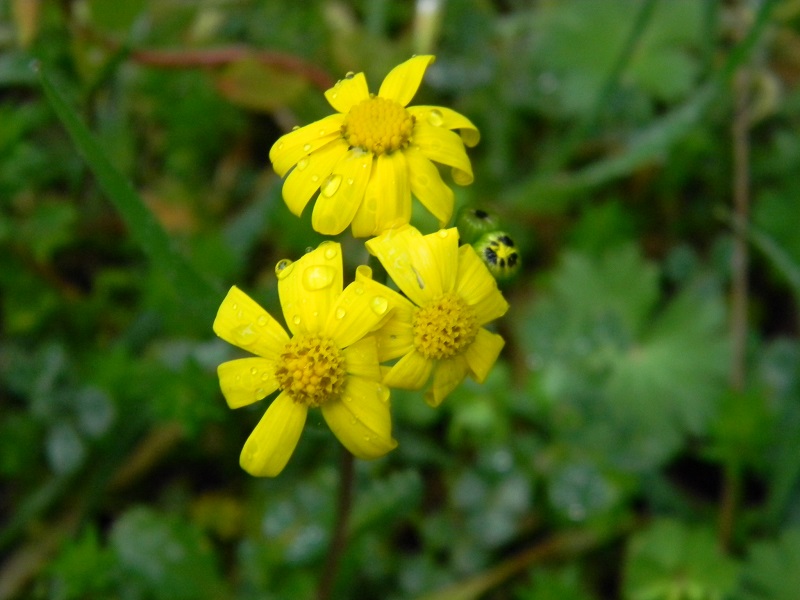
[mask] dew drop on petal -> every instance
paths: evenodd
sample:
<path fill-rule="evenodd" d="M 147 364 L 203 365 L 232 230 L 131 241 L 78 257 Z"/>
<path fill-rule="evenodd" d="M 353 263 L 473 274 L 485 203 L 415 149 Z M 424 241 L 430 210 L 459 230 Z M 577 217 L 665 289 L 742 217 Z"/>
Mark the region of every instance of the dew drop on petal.
<path fill-rule="evenodd" d="M 363 295 L 364 291 L 364 287 L 360 285 L 358 285 L 354 287 L 354 290 L 355 294 L 359 295 Z"/>
<path fill-rule="evenodd" d="M 312 148 L 311 144 L 310 143 L 306 143 L 303 147 L 303 151 L 305 152 L 309 152 Z"/>
<path fill-rule="evenodd" d="M 324 251 L 324 257 L 329 260 L 333 260 L 337 255 L 338 253 L 334 243 L 330 242 L 324 244 L 326 247 Z"/>
<path fill-rule="evenodd" d="M 347 181 L 348 185 L 353 185 L 354 181 L 354 179 L 352 178 L 348 178 Z"/>
<path fill-rule="evenodd" d="M 346 314 L 346 310 L 345 309 L 340 307 L 336 310 L 335 314 L 336 318 L 340 320 L 344 318 Z"/>
<path fill-rule="evenodd" d="M 307 290 L 312 291 L 323 289 L 331 285 L 335 276 L 335 269 L 329 266 L 323 265 L 314 265 L 305 269 L 302 281 Z"/>
<path fill-rule="evenodd" d="M 292 127 L 292 131 L 296 131 L 300 129 L 300 127 L 299 125 L 295 125 Z"/>
<path fill-rule="evenodd" d="M 283 142 L 279 142 L 277 146 L 277 150 L 279 151 L 283 149 L 285 144 Z"/>
<path fill-rule="evenodd" d="M 439 237 L 443 239 L 447 238 L 449 234 L 448 230 L 444 229 L 440 229 L 437 233 L 438 233 Z"/>
<path fill-rule="evenodd" d="M 294 315 L 292 319 L 292 320 L 295 325 L 299 325 L 301 323 L 301 319 L 299 315 Z"/>
<path fill-rule="evenodd" d="M 433 109 L 428 113 L 427 118 L 428 123 L 435 127 L 439 127 L 443 125 L 444 121 L 442 112 L 437 109 Z"/>
<path fill-rule="evenodd" d="M 302 171 L 308 166 L 309 162 L 309 161 L 308 157 L 304 157 L 297 163 L 296 168 L 298 171 Z"/>
<path fill-rule="evenodd" d="M 267 381 L 270 377 L 269 373 L 265 373 L 262 373 L 261 380 L 263 381 Z"/>
<path fill-rule="evenodd" d="M 236 311 L 238 308 L 238 304 L 236 303 L 235 302 L 232 306 L 232 310 Z"/>
<path fill-rule="evenodd" d="M 268 321 L 268 319 L 266 315 L 262 315 L 258 317 L 257 321 L 258 325 L 263 327 L 267 325 Z"/>
<path fill-rule="evenodd" d="M 252 367 L 250 370 L 251 375 L 256 376 L 258 372 L 258 370 L 256 367 Z"/>
<path fill-rule="evenodd" d="M 252 324 L 247 324 L 236 328 L 233 332 L 233 336 L 236 344 L 240 346 L 247 346 L 255 342 L 258 336 L 257 332 L 253 329 Z"/>
<path fill-rule="evenodd" d="M 377 295 L 373 297 L 370 302 L 370 306 L 375 314 L 381 316 L 385 314 L 388 308 L 388 301 L 385 297 Z"/>
<path fill-rule="evenodd" d="M 390 395 L 390 389 L 382 385 L 379 385 L 377 389 L 378 397 L 381 402 L 386 403 L 389 401 Z"/>
<path fill-rule="evenodd" d="M 337 174 L 329 176 L 323 183 L 321 186 L 321 192 L 324 196 L 328 197 L 332 197 L 336 193 L 340 186 L 342 181 L 342 176 Z"/>
<path fill-rule="evenodd" d="M 326 130 L 324 129 L 320 129 L 319 132 L 319 136 L 321 137 L 325 135 L 326 134 Z"/>
<path fill-rule="evenodd" d="M 348 71 L 345 75 L 345 79 L 351 79 L 355 77 L 355 73 L 351 71 Z"/>
<path fill-rule="evenodd" d="M 310 177 L 310 178 L 313 183 L 314 183 L 318 182 L 320 178 L 319 175 L 315 174 Z"/>
<path fill-rule="evenodd" d="M 290 274 L 294 267 L 293 262 L 288 259 L 282 259 L 276 264 L 275 269 L 276 274 L 279 279 L 283 279 Z"/>

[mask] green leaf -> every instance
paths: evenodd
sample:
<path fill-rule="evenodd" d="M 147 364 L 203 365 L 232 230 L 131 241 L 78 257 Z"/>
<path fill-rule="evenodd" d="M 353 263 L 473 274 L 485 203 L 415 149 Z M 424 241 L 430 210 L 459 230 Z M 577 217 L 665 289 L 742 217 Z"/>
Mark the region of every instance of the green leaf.
<path fill-rule="evenodd" d="M 623 586 L 623 597 L 627 600 L 670 600 L 674 598 L 698 599 L 723 598 L 732 592 L 736 585 L 740 566 L 732 559 L 722 554 L 713 531 L 704 527 L 691 528 L 684 524 L 670 520 L 658 520 L 631 538 L 627 550 Z"/>
<path fill-rule="evenodd" d="M 39 79 L 48 100 L 70 135 L 78 150 L 94 173 L 100 186 L 125 221 L 130 233 L 150 260 L 153 267 L 162 271 L 173 284 L 176 292 L 183 300 L 187 309 L 195 313 L 197 317 L 211 323 L 222 292 L 204 276 L 194 269 L 185 257 L 178 252 L 173 243 L 154 216 L 134 190 L 131 185 L 109 160 L 106 153 L 59 90 L 52 83 L 45 69 L 39 67 Z"/>
<path fill-rule="evenodd" d="M 116 521 L 111 531 L 110 540 L 124 575 L 125 586 L 128 590 L 139 589 L 146 597 L 161 600 L 197 600 L 223 597 L 215 556 L 210 545 L 197 528 L 175 517 L 162 515 L 148 508 L 141 507 L 129 510 Z"/>
<path fill-rule="evenodd" d="M 744 570 L 743 577 L 741 598 L 747 600 L 796 600 L 800 587 L 800 530 L 796 527 L 784 531 L 778 540 L 753 544 L 750 548 Z"/>

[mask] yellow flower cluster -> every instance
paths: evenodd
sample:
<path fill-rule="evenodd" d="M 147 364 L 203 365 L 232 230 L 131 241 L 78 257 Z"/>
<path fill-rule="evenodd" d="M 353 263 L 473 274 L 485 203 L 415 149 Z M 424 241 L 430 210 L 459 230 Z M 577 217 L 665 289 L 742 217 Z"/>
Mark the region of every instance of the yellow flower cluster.
<path fill-rule="evenodd" d="M 459 246 L 458 230 L 450 227 L 425 236 L 409 224 L 412 193 L 444 226 L 452 217 L 453 195 L 431 160 L 451 167 L 455 183 L 469 184 L 474 176 L 463 146 L 478 143 L 478 130 L 464 116 L 443 107 L 408 107 L 433 56 L 417 56 L 393 69 L 383 82 L 377 96 L 370 94 L 363 73 L 349 75 L 324 94 L 337 113 L 279 138 L 269 154 L 277 174 L 286 176 L 282 197 L 297 216 L 316 193 L 312 224 L 316 231 L 336 235 L 350 225 L 355 237 L 376 236 L 366 242 L 366 249 L 379 260 L 399 292 L 373 279 L 370 267 L 360 265 L 351 284 L 344 286 L 342 247 L 328 240 L 295 262 L 281 260 L 276 267 L 279 298 L 288 332 L 266 311 L 234 285 L 222 302 L 213 326 L 216 335 L 255 356 L 223 362 L 218 371 L 222 391 L 231 409 L 247 405 L 279 392 L 244 445 L 239 462 L 246 471 L 257 476 L 275 476 L 284 468 L 299 440 L 309 408 L 318 408 L 334 435 L 356 458 L 373 459 L 384 455 L 397 445 L 391 434 L 390 388 L 426 389 L 425 399 L 435 407 L 468 376 L 483 383 L 504 345 L 503 339 L 483 326 L 506 313 L 508 306 L 486 266 L 470 244 Z"/>

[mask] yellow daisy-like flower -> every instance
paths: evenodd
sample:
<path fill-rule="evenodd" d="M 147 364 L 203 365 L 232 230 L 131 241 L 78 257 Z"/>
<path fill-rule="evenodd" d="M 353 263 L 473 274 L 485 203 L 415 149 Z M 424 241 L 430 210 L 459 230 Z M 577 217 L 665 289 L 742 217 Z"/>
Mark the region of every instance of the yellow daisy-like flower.
<path fill-rule="evenodd" d="M 467 118 L 449 108 L 430 106 L 407 106 L 416 92 L 427 68 L 434 60 L 434 56 L 416 56 L 394 68 L 383 81 L 377 96 L 370 93 L 363 73 L 349 74 L 324 94 L 337 113 L 280 137 L 270 151 L 270 159 L 276 172 L 283 178 L 288 172 L 283 188 L 283 198 L 291 211 L 299 216 L 313 196 L 319 192 L 312 215 L 313 228 L 324 235 L 337 235 L 351 223 L 354 237 L 368 237 L 410 222 L 412 193 L 443 225 L 451 218 L 453 207 L 453 192 L 444 182 L 432 161 L 451 167 L 454 181 L 462 186 L 473 182 L 473 171 L 463 145 L 474 146 L 479 142 L 479 132 Z"/>
<path fill-rule="evenodd" d="M 443 229 L 425 236 L 410 225 L 385 233 L 366 242 L 368 250 L 377 257 L 405 297 L 393 292 L 390 300 L 393 306 L 392 316 L 377 334 L 379 358 L 381 362 L 401 357 L 384 375 L 383 383 L 390 387 L 405 389 L 419 389 L 425 386 L 432 374 L 432 384 L 426 394 L 426 402 L 436 407 L 469 374 L 479 383 L 484 381 L 504 345 L 503 338 L 481 327 L 506 313 L 508 304 L 498 289 L 495 279 L 470 245 L 458 246 L 458 229 Z"/>
<path fill-rule="evenodd" d="M 319 407 L 325 420 L 338 439 L 356 457 L 367 459 L 379 458 L 397 446 L 392 437 L 388 388 L 382 384 L 375 336 L 370 334 L 390 315 L 389 295 L 392 291 L 371 279 L 369 267 L 359 267 L 355 282 L 344 288 L 341 249 L 338 243 L 325 242 L 294 263 L 285 259 L 277 264 L 278 289 L 284 317 L 291 333 L 291 338 L 274 318 L 237 287 L 232 287 L 219 309 L 212 329 L 223 339 L 257 356 L 224 362 L 218 369 L 221 389 L 230 408 L 238 408 L 262 399 L 277 390 L 281 390 L 245 443 L 239 460 L 242 468 L 254 476 L 275 476 L 284 468 L 296 446 L 309 409 Z"/>

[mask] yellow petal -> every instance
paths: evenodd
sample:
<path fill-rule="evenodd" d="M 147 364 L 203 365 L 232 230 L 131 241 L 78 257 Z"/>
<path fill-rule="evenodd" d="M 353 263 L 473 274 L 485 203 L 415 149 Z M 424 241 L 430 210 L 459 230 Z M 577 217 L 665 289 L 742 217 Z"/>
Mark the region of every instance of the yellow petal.
<path fill-rule="evenodd" d="M 343 279 L 342 257 L 340 244 L 332 242 L 323 242 L 318 248 L 306 254 L 301 258 L 279 272 L 278 290 L 285 320 L 293 335 L 304 334 L 320 334 L 337 298 L 342 293 Z"/>
<path fill-rule="evenodd" d="M 448 223 L 452 216 L 454 200 L 454 193 L 443 181 L 436 166 L 422 154 L 418 148 L 412 146 L 404 151 L 406 157 L 412 193 L 422 204 L 439 222 L 440 228 Z"/>
<path fill-rule="evenodd" d="M 378 359 L 377 342 L 374 336 L 368 336 L 356 342 L 343 350 L 342 352 L 345 362 L 345 370 L 348 375 L 355 376 L 375 381 L 381 381 L 381 373 Z"/>
<path fill-rule="evenodd" d="M 412 138 L 413 145 L 419 148 L 423 155 L 433 161 L 452 167 L 452 175 L 455 182 L 460 185 L 470 185 L 474 179 L 472 168 L 461 138 L 453 132 L 446 129 L 431 126 L 424 122 L 417 122 L 414 127 Z"/>
<path fill-rule="evenodd" d="M 347 449 L 355 456 L 362 459 L 374 459 L 382 456 L 396 447 L 397 443 L 392 437 L 389 398 L 389 390 L 379 382 L 349 376 L 342 398 L 322 404 L 321 409 L 323 416 L 334 434 Z"/>
<path fill-rule="evenodd" d="M 464 245 L 459 248 L 459 258 L 456 288 L 456 294 L 475 310 L 477 320 L 480 326 L 504 315 L 509 307 L 499 290 L 495 279 L 470 245 Z"/>
<path fill-rule="evenodd" d="M 447 293 L 454 291 L 456 281 L 459 250 L 458 241 L 460 236 L 456 227 L 447 229 L 441 229 L 437 232 L 424 236 L 424 240 L 428 244 L 434 264 L 438 265 L 442 292 Z"/>
<path fill-rule="evenodd" d="M 386 77 L 380 87 L 378 96 L 394 100 L 403 106 L 407 105 L 416 93 L 420 85 L 425 72 L 430 64 L 434 63 L 435 57 L 431 55 L 422 55 L 414 57 L 395 67 Z"/>
<path fill-rule="evenodd" d="M 382 362 L 402 356 L 414 350 L 412 320 L 415 309 L 414 305 L 401 295 L 392 292 L 393 296 L 389 301 L 394 306 L 389 317 L 374 334 L 377 341 L 379 361 Z"/>
<path fill-rule="evenodd" d="M 245 443 L 240 456 L 240 466 L 253 476 L 276 476 L 282 471 L 296 447 L 307 416 L 307 407 L 303 404 L 295 402 L 285 391 L 273 401 Z"/>
<path fill-rule="evenodd" d="M 348 285 L 336 300 L 323 330 L 326 336 L 333 339 L 339 348 L 346 348 L 377 328 L 381 322 L 389 316 L 392 308 L 390 301 L 393 297 L 389 288 L 370 279 L 360 279 Z"/>
<path fill-rule="evenodd" d="M 225 362 L 219 365 L 217 370 L 220 383 L 220 387 L 229 407 L 233 409 L 248 405 L 265 397 L 278 389 L 278 383 L 275 377 L 275 361 L 263 358 L 245 358 Z"/>
<path fill-rule="evenodd" d="M 464 352 L 464 356 L 469 366 L 473 378 L 479 383 L 483 383 L 492 367 L 496 361 L 505 343 L 502 337 L 496 334 L 491 333 L 482 327 L 478 332 L 474 341 Z"/>
<path fill-rule="evenodd" d="M 448 359 L 439 361 L 434 372 L 432 386 L 425 394 L 425 399 L 428 404 L 434 407 L 439 406 L 446 396 L 456 388 L 464 379 L 469 371 L 469 367 L 466 358 L 462 355 L 458 355 Z"/>
<path fill-rule="evenodd" d="M 405 226 L 397 229 L 388 231 L 377 237 L 367 241 L 365 244 L 370 253 L 378 258 L 394 282 L 406 296 L 419 306 L 442 294 L 442 285 L 440 267 L 436 262 L 428 244 L 420 232 L 410 226 Z"/>
<path fill-rule="evenodd" d="M 415 390 L 422 388 L 427 382 L 434 365 L 432 360 L 427 359 L 415 350 L 413 350 L 401 358 L 384 376 L 383 383 L 392 388 Z"/>
<path fill-rule="evenodd" d="M 282 196 L 288 207 L 293 214 L 300 216 L 305 207 L 311 198 L 330 174 L 337 162 L 347 153 L 348 147 L 344 139 L 334 139 L 332 142 L 316 151 L 309 156 L 306 163 L 298 164 L 287 177 L 282 190 Z"/>
<path fill-rule="evenodd" d="M 346 77 L 339 81 L 330 89 L 325 92 L 325 97 L 334 109 L 341 113 L 345 114 L 355 105 L 369 98 L 369 92 L 366 79 L 364 73 L 359 72 L 351 77 Z"/>
<path fill-rule="evenodd" d="M 281 136 L 270 149 L 269 157 L 275 171 L 280 177 L 284 177 L 290 168 L 294 166 L 302 159 L 341 135 L 341 128 L 344 118 L 341 114 L 336 114 L 327 117 Z"/>
<path fill-rule="evenodd" d="M 413 334 L 411 324 L 415 307 L 408 299 L 390 288 L 383 285 L 381 295 L 385 295 L 389 302 L 388 318 L 379 324 L 370 336 L 377 340 L 379 362 L 393 359 L 403 355 L 413 350 Z M 371 280 L 371 269 L 365 265 L 360 265 L 356 271 L 356 283 Z"/>
<path fill-rule="evenodd" d="M 320 191 L 312 215 L 312 226 L 316 231 L 325 235 L 335 235 L 342 232 L 351 222 L 364 197 L 364 193 L 369 179 L 373 161 L 373 155 L 358 148 L 352 148 L 341 157 L 334 167 L 330 175 L 321 184 Z"/>
<path fill-rule="evenodd" d="M 352 228 L 354 237 L 368 237 L 377 235 L 388 229 L 406 224 L 411 220 L 411 194 L 406 160 L 402 152 L 394 152 L 390 154 L 381 154 L 377 158 L 362 202 L 353 220 Z"/>
<path fill-rule="evenodd" d="M 222 339 L 236 346 L 268 359 L 275 360 L 288 342 L 289 337 L 277 321 L 253 300 L 234 285 L 228 292 L 219 309 L 213 325 L 214 332 Z"/>
<path fill-rule="evenodd" d="M 469 119 L 457 112 L 446 107 L 417 105 L 412 107 L 407 108 L 408 112 L 415 117 L 419 121 L 425 122 L 435 127 L 442 127 L 449 130 L 460 130 L 460 135 L 465 145 L 469 147 L 474 147 L 480 142 L 480 134 L 477 128 Z"/>

